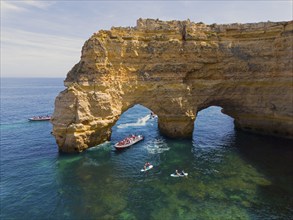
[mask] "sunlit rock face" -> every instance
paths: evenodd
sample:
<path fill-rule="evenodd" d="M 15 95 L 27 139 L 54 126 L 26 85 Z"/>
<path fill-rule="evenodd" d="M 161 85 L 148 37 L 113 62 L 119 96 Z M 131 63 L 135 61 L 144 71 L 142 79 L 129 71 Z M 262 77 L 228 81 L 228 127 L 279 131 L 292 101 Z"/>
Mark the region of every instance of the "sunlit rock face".
<path fill-rule="evenodd" d="M 212 105 L 222 106 L 224 113 L 234 118 L 236 127 L 253 132 L 291 138 L 293 137 L 293 115 L 292 62 L 293 22 L 266 22 L 246 24 L 208 25 L 186 21 L 164 21 L 148 19 L 138 19 L 136 27 L 123 28 L 119 27 L 106 31 L 100 30 L 84 43 L 80 62 L 75 65 L 67 75 L 65 82 L 67 89 L 59 94 L 55 102 L 55 110 L 52 118 L 53 132 L 60 150 L 66 152 L 79 152 L 110 139 L 111 133 L 111 128 L 116 122 L 121 114 L 136 104 L 144 105 L 158 115 L 159 130 L 166 136 L 176 138 L 191 137 L 197 112 Z"/>

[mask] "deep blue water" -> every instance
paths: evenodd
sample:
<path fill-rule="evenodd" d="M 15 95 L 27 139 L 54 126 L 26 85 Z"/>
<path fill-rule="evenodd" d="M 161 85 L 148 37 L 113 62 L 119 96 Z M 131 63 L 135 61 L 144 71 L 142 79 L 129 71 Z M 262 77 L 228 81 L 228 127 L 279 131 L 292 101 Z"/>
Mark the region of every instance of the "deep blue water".
<path fill-rule="evenodd" d="M 233 119 L 221 113 L 220 107 L 211 107 L 200 112 L 196 120 L 193 140 L 180 140 L 168 139 L 160 134 L 156 119 L 149 120 L 145 117 L 151 112 L 138 104 L 123 114 L 113 129 L 112 140 L 80 154 L 68 155 L 58 153 L 54 137 L 50 133 L 52 129 L 50 122 L 28 122 L 28 118 L 35 115 L 52 114 L 54 107 L 54 99 L 63 88 L 63 79 L 1 79 L 1 183 L 0 187 L 1 206 L 0 219 L 293 219 L 293 142 L 288 140 L 250 134 L 234 130 Z M 145 140 L 122 152 L 115 152 L 113 144 L 131 133 L 144 134 Z M 173 178 L 169 176 L 176 169 L 183 169 L 189 173 L 188 178 Z M 146 173 L 139 172 L 146 161 L 150 161 L 155 167 Z"/>

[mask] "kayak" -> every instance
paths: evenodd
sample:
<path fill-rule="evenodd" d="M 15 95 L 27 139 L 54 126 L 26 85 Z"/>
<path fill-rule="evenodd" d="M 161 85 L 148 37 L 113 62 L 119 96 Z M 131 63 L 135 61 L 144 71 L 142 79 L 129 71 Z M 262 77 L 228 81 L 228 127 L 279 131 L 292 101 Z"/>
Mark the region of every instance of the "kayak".
<path fill-rule="evenodd" d="M 141 172 L 144 172 L 149 170 L 153 168 L 153 165 L 149 165 L 151 166 L 146 167 L 146 169 L 141 169 Z"/>
<path fill-rule="evenodd" d="M 174 174 L 169 175 L 172 177 L 184 177 L 188 176 L 188 173 L 184 173 L 184 175 L 181 174 L 179 175 L 172 173 Z"/>

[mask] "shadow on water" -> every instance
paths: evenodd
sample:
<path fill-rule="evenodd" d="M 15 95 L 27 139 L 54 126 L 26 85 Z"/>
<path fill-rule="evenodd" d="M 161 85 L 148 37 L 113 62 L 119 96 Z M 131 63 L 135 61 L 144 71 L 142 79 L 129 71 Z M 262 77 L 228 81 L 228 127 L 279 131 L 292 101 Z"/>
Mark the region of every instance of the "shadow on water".
<path fill-rule="evenodd" d="M 235 130 L 232 125 L 233 119 L 222 114 L 220 115 L 217 107 L 212 107 L 208 109 L 208 115 L 202 114 L 202 121 L 200 114 L 198 123 L 195 127 L 194 140 L 194 146 L 192 150 L 194 157 L 193 163 L 199 179 L 203 180 L 208 187 L 205 191 L 212 197 L 223 198 L 231 203 L 231 206 L 235 207 L 235 203 L 239 205 L 232 212 L 240 214 L 241 218 L 276 218 L 280 217 L 286 219 L 293 214 L 293 195 L 292 191 L 293 179 L 293 162 L 292 158 L 293 152 L 292 148 L 293 144 L 292 140 L 281 139 L 267 136 L 256 135 Z M 208 184 L 212 180 L 214 184 Z M 212 115 L 214 117 L 206 117 Z M 215 183 L 217 186 L 213 187 Z"/>
<path fill-rule="evenodd" d="M 244 160 L 247 160 L 253 165 L 261 172 L 270 177 L 271 181 L 278 185 L 286 190 L 292 194 L 293 190 L 292 186 L 293 184 L 293 140 L 277 138 L 275 137 L 259 135 L 238 131 L 236 131 L 235 140 L 234 145 L 238 149 L 241 156 Z M 281 183 L 288 182 L 283 180 L 284 177 L 287 181 L 289 178 L 289 185 Z"/>
<path fill-rule="evenodd" d="M 287 219 L 288 216 L 292 216 L 293 212 L 293 147 L 293 140 L 277 138 L 275 137 L 253 134 L 240 131 L 236 131 L 234 145 L 239 151 L 239 156 L 250 164 L 270 182 L 267 184 L 259 185 L 257 189 L 257 198 L 258 202 L 254 205 L 252 213 L 257 213 L 258 216 L 269 218 L 280 218 Z M 269 206 L 270 211 L 266 210 Z"/>

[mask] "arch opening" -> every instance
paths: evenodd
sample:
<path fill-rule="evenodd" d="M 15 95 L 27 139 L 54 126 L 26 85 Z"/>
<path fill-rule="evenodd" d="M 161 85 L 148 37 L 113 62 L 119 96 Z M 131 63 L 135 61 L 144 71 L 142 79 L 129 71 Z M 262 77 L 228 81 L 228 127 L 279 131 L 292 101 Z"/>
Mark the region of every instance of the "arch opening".
<path fill-rule="evenodd" d="M 153 111 L 146 107 L 140 104 L 137 104 L 130 107 L 119 116 L 119 118 L 113 126 L 112 125 L 111 132 L 111 140 L 114 144 L 115 143 L 128 136 L 132 134 L 139 135 L 139 134 L 144 136 L 145 137 L 150 137 L 150 136 L 154 137 L 159 135 L 158 122 L 156 114 Z M 154 115 L 151 114 L 153 113 Z"/>
<path fill-rule="evenodd" d="M 202 109 L 198 111 L 196 119 L 194 123 L 193 137 L 193 141 L 196 146 L 202 147 L 217 146 L 218 144 L 217 142 L 226 138 L 230 138 L 234 137 L 235 133 L 234 118 L 233 118 L 226 114 L 222 107 L 217 105 L 213 105 Z"/>

